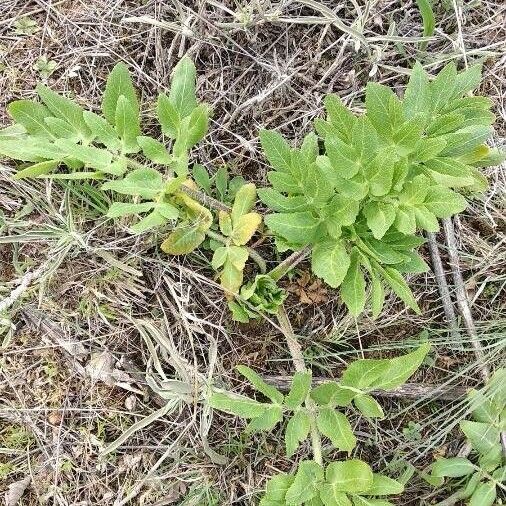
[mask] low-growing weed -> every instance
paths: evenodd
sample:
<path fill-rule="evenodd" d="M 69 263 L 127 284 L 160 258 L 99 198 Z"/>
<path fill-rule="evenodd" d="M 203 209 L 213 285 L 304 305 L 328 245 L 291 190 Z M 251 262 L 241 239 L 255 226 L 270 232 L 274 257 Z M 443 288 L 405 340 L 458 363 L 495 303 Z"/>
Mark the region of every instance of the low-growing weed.
<path fill-rule="evenodd" d="M 88 202 L 111 202 L 105 217 L 128 225 L 133 234 L 164 233 L 161 250 L 170 255 L 186 255 L 198 248 L 212 251 L 208 264 L 217 274 L 234 318 L 245 323 L 252 318 L 277 317 L 296 368 L 289 393 L 285 396 L 244 365 L 237 368 L 265 399 L 261 401 L 199 383 L 197 399 L 212 408 L 250 420 L 245 432 L 272 431 L 278 424 L 285 426 L 285 454 L 292 459 L 302 441 L 310 440 L 314 459 L 297 462 L 292 472 L 275 475 L 268 481 L 261 505 L 385 506 L 392 503 L 380 497 L 403 493 L 403 483 L 373 471 L 369 463 L 350 456 L 358 441 L 344 409 L 353 406 L 364 418 L 383 419 L 383 408 L 371 394 L 374 389 L 390 390 L 401 386 L 422 364 L 431 346 L 426 342 L 407 355 L 385 359 L 363 359 L 350 363 L 340 379 L 312 388 L 312 379 L 283 307 L 287 294 L 277 282 L 310 255 L 312 272 L 336 290 L 352 316 L 357 317 L 370 305 L 374 319 L 381 313 L 387 292 L 392 292 L 415 312 L 421 312 L 404 276 L 426 272 L 429 268 L 417 251 L 424 242 L 421 231 L 438 232 L 440 220 L 464 211 L 472 194 L 486 190 L 487 182 L 479 169 L 501 162 L 502 154 L 486 145 L 494 120 L 489 99 L 468 95 L 480 83 L 481 71 L 477 65 L 459 73 L 451 62 L 432 81 L 419 63 L 414 66 L 402 99 L 386 86 L 370 82 L 365 91 L 365 114 L 356 115 L 332 94 L 325 99 L 326 118 L 315 120 L 315 131 L 308 134 L 299 147 L 292 147 L 277 131 L 260 131 L 261 146 L 272 169 L 266 174 L 270 185 L 259 189 L 241 177 L 229 178 L 226 168 L 220 168 L 212 178 L 204 166 L 190 163 L 192 148 L 206 135 L 211 109 L 196 99 L 196 68 L 187 56 L 175 66 L 169 94 L 160 93 L 155 110 L 164 140 L 143 134 L 140 105 L 127 68 L 121 63 L 115 66 L 107 80 L 100 113 L 88 111 L 44 85 L 37 86 L 38 101 L 18 100 L 7 107 L 14 124 L 0 131 L 0 154 L 20 162 L 15 179 L 34 177 L 60 181 L 70 189 L 72 181 L 88 181 Z M 432 469 L 432 479 L 469 477 L 465 489 L 476 505 L 492 504 L 503 476 L 498 441 L 500 428 L 488 418 L 503 415 L 503 406 L 488 406 L 495 398 L 482 402 L 473 412 L 476 421 L 462 421 L 461 428 L 480 457 L 477 465 L 469 460 L 439 460 Z M 173 379 L 167 405 L 134 425 L 105 452 L 114 450 L 126 437 L 166 414 L 180 402 L 195 402 L 189 385 Z M 273 239 L 274 253 L 294 252 L 268 272 L 265 261 L 250 243 L 255 233 Z M 325 462 L 321 438 L 349 457 L 339 461 Z M 255 209 L 257 195 L 270 212 L 264 217 Z M 245 271 L 251 259 L 258 268 Z M 415 429 L 404 435 L 418 438 Z"/>

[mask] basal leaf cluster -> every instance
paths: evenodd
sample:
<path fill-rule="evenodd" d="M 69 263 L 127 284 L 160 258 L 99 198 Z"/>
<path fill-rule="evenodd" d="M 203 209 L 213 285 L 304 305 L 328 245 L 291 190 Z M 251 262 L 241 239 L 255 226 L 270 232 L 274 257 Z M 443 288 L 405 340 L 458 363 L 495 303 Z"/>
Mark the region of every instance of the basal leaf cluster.
<path fill-rule="evenodd" d="M 358 315 L 366 304 L 366 276 L 371 284 L 371 302 L 376 315 L 383 305 L 384 287 L 388 287 L 413 309 L 419 310 L 403 277 L 405 273 L 426 272 L 427 266 L 415 251 L 422 241 L 417 234 L 421 231 L 436 232 L 439 228 L 438 220 L 459 213 L 466 208 L 465 194 L 486 189 L 486 180 L 478 168 L 500 162 L 501 155 L 484 144 L 492 131 L 494 116 L 490 111 L 490 99 L 466 95 L 480 83 L 481 69 L 477 66 L 459 73 L 453 63 L 446 66 L 432 82 L 420 64 L 415 64 L 403 98 L 399 98 L 389 87 L 371 82 L 366 87 L 365 114 L 354 114 L 334 94 L 325 98 L 326 118 L 314 121 L 317 135 L 310 133 L 298 148 L 293 148 L 275 131 L 262 131 L 260 137 L 264 153 L 272 168 L 267 175 L 271 187 L 259 190 L 260 199 L 273 212 L 264 220 L 276 238 L 278 248 L 296 250 L 310 244 L 312 248 L 312 271 L 329 285 L 340 289 L 342 298 L 352 314 Z"/>

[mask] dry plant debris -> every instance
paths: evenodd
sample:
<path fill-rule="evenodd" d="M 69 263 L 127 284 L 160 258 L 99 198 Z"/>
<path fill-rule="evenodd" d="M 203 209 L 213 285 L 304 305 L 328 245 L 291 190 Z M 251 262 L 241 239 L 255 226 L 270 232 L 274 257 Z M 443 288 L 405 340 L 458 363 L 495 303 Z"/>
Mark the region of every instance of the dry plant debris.
<path fill-rule="evenodd" d="M 169 341 L 172 360 L 163 369 L 172 371 L 179 364 L 190 382 L 200 375 L 241 391 L 247 387 L 230 370 L 268 337 L 264 373 L 284 377 L 292 368 L 276 330 L 268 323 L 248 328 L 230 323 L 217 285 L 208 278 L 202 258 L 176 259 L 157 255 L 151 246 L 109 225 L 96 230 L 90 217 L 81 214 L 72 199 L 84 201 L 99 213 L 103 204 L 91 190 L 32 181 L 12 181 L 13 167 L 3 159 L 0 163 L 0 305 L 18 286 L 24 275 L 36 272 L 36 278 L 0 318 L 2 337 L 8 345 L 0 356 L 0 489 L 6 501 L 22 493 L 19 504 L 161 504 L 202 505 L 257 504 L 257 493 L 275 471 L 290 471 L 291 461 L 283 455 L 281 433 L 244 440 L 242 422 L 203 409 L 200 405 L 180 407 L 140 432 L 104 460 L 99 457 L 105 446 L 159 406 L 139 372 L 153 366 L 153 356 L 130 320 L 152 320 Z M 89 1 L 3 0 L 0 4 L 0 119 L 7 125 L 6 105 L 14 99 L 33 98 L 32 91 L 40 80 L 84 104 L 98 109 L 104 79 L 117 61 L 124 61 L 133 72 L 143 102 L 153 113 L 146 126 L 154 128 L 154 100 L 159 91 L 167 88 L 170 72 L 181 55 L 188 52 L 197 63 L 199 94 L 215 111 L 209 132 L 195 155 L 213 170 L 226 163 L 231 173 L 262 185 L 266 180 L 266 165 L 259 146 L 258 129 L 273 128 L 299 143 L 315 118 L 322 116 L 322 97 L 332 91 L 357 110 L 369 78 L 402 90 L 406 82 L 406 70 L 416 58 L 434 73 L 450 60 L 460 65 L 484 59 L 484 79 L 478 93 L 493 99 L 497 133 L 492 142 L 505 146 L 506 105 L 506 6 L 498 1 L 436 3 L 436 30 L 426 53 L 413 38 L 423 33 L 420 15 L 415 2 L 286 2 L 190 1 L 169 3 L 161 0 Z M 431 272 L 413 277 L 410 283 L 422 305 L 422 315 L 411 314 L 390 297 L 380 321 L 364 317 L 357 322 L 345 314 L 332 289 L 325 293 L 312 280 L 300 286 L 312 304 L 304 304 L 303 319 L 298 298 L 287 300 L 287 311 L 301 339 L 304 356 L 318 376 L 338 377 L 337 363 L 365 354 L 398 354 L 398 343 L 427 329 L 434 347 L 416 381 L 429 385 L 476 386 L 481 381 L 471 342 L 459 320 L 459 340 L 449 334 L 436 279 Z M 486 344 L 485 361 L 493 369 L 504 363 L 506 266 L 505 166 L 486 169 L 491 189 L 455 222 L 459 259 L 478 336 Z M 388 401 L 386 419 L 371 423 L 357 416 L 354 420 L 361 444 L 361 458 L 387 462 L 400 474 L 411 472 L 406 460 L 421 469 L 438 456 L 456 456 L 464 442 L 454 422 L 466 417 L 464 403 L 423 399 Z M 113 355 L 120 372 L 134 379 L 135 403 L 131 391 L 77 376 L 71 365 Z M 26 323 L 22 310 L 29 301 L 87 354 L 72 358 L 64 341 L 45 341 L 46 329 Z M 414 476 L 398 505 L 431 504 L 447 496 Z M 356 49 L 353 32 L 343 32 L 328 13 L 329 8 L 346 26 L 363 34 L 371 50 Z M 443 235 L 436 236 L 453 301 L 455 290 Z M 403 431 L 412 420 L 419 422 L 423 438 L 406 437 Z M 212 451 L 229 458 L 226 467 Z M 309 447 L 298 450 L 308 456 Z"/>

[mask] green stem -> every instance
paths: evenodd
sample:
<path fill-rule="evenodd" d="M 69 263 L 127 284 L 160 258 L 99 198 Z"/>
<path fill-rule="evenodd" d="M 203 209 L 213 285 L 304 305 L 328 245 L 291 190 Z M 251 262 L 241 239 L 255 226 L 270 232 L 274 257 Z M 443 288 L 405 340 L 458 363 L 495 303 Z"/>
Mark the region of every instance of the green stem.
<path fill-rule="evenodd" d="M 279 309 L 277 316 L 278 322 L 287 342 L 287 345 L 295 367 L 296 371 L 301 372 L 307 372 L 308 370 L 305 363 L 301 347 L 296 337 L 283 305 Z M 319 465 L 323 465 L 321 437 L 316 424 L 316 420 L 314 414 L 316 410 L 316 405 L 309 395 L 305 398 L 305 405 L 309 412 L 311 421 L 310 430 L 311 441 L 314 459 Z"/>

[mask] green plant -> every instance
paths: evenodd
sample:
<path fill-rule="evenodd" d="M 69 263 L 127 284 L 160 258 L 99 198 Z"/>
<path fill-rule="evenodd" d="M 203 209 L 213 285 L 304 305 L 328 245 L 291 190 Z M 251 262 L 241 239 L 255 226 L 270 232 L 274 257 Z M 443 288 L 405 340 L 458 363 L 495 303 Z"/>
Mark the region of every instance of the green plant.
<path fill-rule="evenodd" d="M 458 74 L 454 64 L 447 65 L 432 82 L 420 64 L 415 64 L 403 100 L 387 87 L 376 83 L 366 85 L 365 115 L 356 116 L 333 94 L 326 98 L 327 119 L 316 119 L 315 128 L 324 142 L 324 153 L 320 154 L 317 137 L 311 132 L 298 149 L 291 148 L 281 135 L 272 131 L 261 131 L 261 142 L 267 158 L 274 170 L 267 173 L 271 187 L 258 190 L 260 199 L 274 212 L 266 216 L 265 223 L 275 236 L 278 248 L 297 250 L 307 247 L 311 250 L 311 265 L 313 272 L 333 288 L 340 288 L 341 298 L 354 316 L 364 311 L 367 298 L 366 274 L 371 284 L 370 297 L 374 317 L 379 314 L 383 305 L 385 287 L 389 288 L 411 308 L 419 312 L 418 306 L 404 278 L 404 273 L 423 273 L 429 268 L 415 250 L 425 241 L 415 233 L 420 230 L 434 232 L 439 229 L 438 219 L 449 217 L 466 209 L 466 199 L 455 188 L 468 192 L 483 191 L 487 182 L 477 168 L 499 162 L 503 157 L 495 150 L 489 149 L 484 142 L 491 135 L 494 116 L 490 111 L 491 101 L 482 97 L 463 96 L 480 83 L 480 68 L 476 66 Z"/>
<path fill-rule="evenodd" d="M 295 373 L 289 393 L 285 397 L 279 390 L 264 382 L 260 376 L 246 366 L 237 366 L 238 371 L 270 402 L 260 402 L 252 398 L 223 391 L 215 390 L 210 397 L 210 404 L 215 409 L 251 420 L 245 432 L 271 431 L 279 423 L 287 419 L 284 438 L 287 457 L 292 457 L 301 443 L 310 437 L 313 445 L 314 459 L 300 462 L 296 472 L 291 474 L 282 473 L 271 478 L 267 484 L 265 496 L 260 502 L 260 506 L 275 506 L 308 504 L 329 506 L 374 504 L 386 506 L 392 503 L 385 500 L 375 500 L 375 496 L 398 494 L 403 491 L 403 485 L 389 477 L 374 473 L 366 462 L 356 459 L 333 462 L 324 467 L 319 440 L 321 436 L 328 438 L 334 448 L 350 455 L 357 443 L 352 426 L 342 409 L 352 405 L 366 418 L 383 418 L 384 414 L 380 404 L 369 394 L 376 389 L 389 390 L 399 387 L 417 370 L 430 348 L 429 344 L 423 344 L 416 350 L 406 355 L 391 359 L 370 359 L 358 360 L 349 364 L 338 382 L 331 381 L 312 388 L 310 371 Z"/>
<path fill-rule="evenodd" d="M 35 63 L 33 68 L 37 71 L 42 78 L 45 79 L 49 78 L 54 72 L 58 66 L 57 62 L 53 60 L 48 60 L 47 56 L 40 56 Z"/>
<path fill-rule="evenodd" d="M 238 370 L 271 402 L 262 402 L 202 384 L 191 385 L 175 379 L 159 388 L 151 377 L 147 382 L 166 394 L 167 405 L 135 424 L 106 450 L 113 451 L 131 434 L 172 410 L 180 402 L 194 402 L 193 394 L 213 408 L 249 419 L 248 432 L 271 430 L 287 416 L 285 439 L 287 456 L 292 457 L 301 442 L 310 439 L 314 459 L 301 461 L 294 473 L 274 476 L 269 482 L 261 505 L 387 505 L 391 503 L 374 497 L 403 492 L 399 482 L 373 472 L 368 464 L 355 458 L 324 464 L 321 439 L 326 436 L 337 450 L 351 453 L 357 441 L 343 408 L 353 407 L 368 418 L 382 418 L 383 410 L 371 394 L 372 389 L 391 389 L 403 384 L 421 364 L 429 349 L 428 343 L 402 358 L 357 360 L 348 366 L 339 382 L 329 382 L 311 389 L 311 376 L 282 304 L 287 294 L 276 283 L 310 253 L 312 271 L 332 288 L 339 288 L 342 300 L 352 315 L 359 316 L 370 298 L 374 318 L 381 314 L 387 287 L 414 310 L 420 311 L 403 274 L 424 272 L 429 268 L 415 250 L 425 241 L 416 232 L 439 230 L 438 220 L 465 210 L 467 201 L 455 188 L 469 194 L 487 188 L 479 167 L 496 164 L 503 156 L 485 145 L 494 119 L 487 98 L 464 96 L 480 83 L 480 69 L 476 66 L 458 74 L 454 64 L 447 65 L 432 82 L 419 63 L 415 66 L 402 100 L 387 87 L 371 82 L 366 89 L 365 114 L 356 116 L 334 96 L 326 97 L 327 118 L 315 120 L 316 133 L 309 133 L 298 149 L 292 148 L 277 132 L 261 131 L 261 143 L 273 170 L 267 174 L 271 186 L 257 190 L 261 201 L 273 212 L 264 218 L 268 233 L 274 237 L 277 252 L 295 251 L 267 273 L 264 259 L 248 243 L 260 228 L 262 216 L 253 211 L 257 196 L 256 186 L 239 177 L 230 180 L 226 168 L 219 169 L 213 179 L 199 163 L 189 167 L 191 149 L 207 132 L 210 110 L 196 99 L 194 64 L 185 56 L 175 67 L 169 93 L 158 96 L 156 111 L 164 142 L 142 134 L 140 105 L 126 66 L 116 65 L 107 80 L 100 114 L 82 109 L 79 105 L 42 85 L 36 87 L 40 101 L 19 100 L 10 104 L 7 110 L 16 123 L 0 131 L 0 154 L 22 162 L 14 178 L 28 177 L 98 181 L 105 201 L 113 195 L 106 216 L 130 224 L 133 216 L 141 216 L 129 229 L 136 234 L 152 230 L 168 233 L 160 248 L 170 255 L 185 255 L 199 247 L 214 250 L 209 265 L 216 270 L 234 318 L 243 322 L 266 315 L 276 316 L 296 368 L 290 392 L 286 397 L 245 366 Z M 253 259 L 261 272 L 243 281 L 247 259 Z"/>
<path fill-rule="evenodd" d="M 473 456 L 469 458 L 464 457 L 440 458 L 432 465 L 431 476 L 440 480 L 441 484 L 445 478 L 450 478 L 452 487 L 457 489 L 453 496 L 438 504 L 445 505 L 454 504 L 461 500 L 466 500 L 469 506 L 491 506 L 495 503 L 498 488 L 506 492 L 506 462 L 503 447 L 501 443 L 501 432 L 506 431 L 506 369 L 499 369 L 491 378 L 485 388 L 479 391 L 472 389 L 468 395 L 469 408 L 472 416 L 471 420 L 462 420 L 459 425 L 473 452 Z"/>
<path fill-rule="evenodd" d="M 38 26 L 36 21 L 26 16 L 18 19 L 13 23 L 15 28 L 14 33 L 17 35 L 32 35 L 40 31 L 40 27 Z"/>

